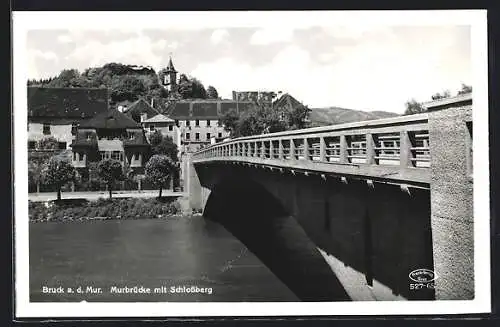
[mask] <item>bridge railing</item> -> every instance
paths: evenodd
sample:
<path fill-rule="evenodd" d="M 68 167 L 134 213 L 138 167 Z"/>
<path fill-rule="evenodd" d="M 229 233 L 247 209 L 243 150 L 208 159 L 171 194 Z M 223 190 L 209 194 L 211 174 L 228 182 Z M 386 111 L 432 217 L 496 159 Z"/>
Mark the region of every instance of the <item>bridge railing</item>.
<path fill-rule="evenodd" d="M 429 139 L 428 126 L 428 113 L 399 117 L 305 129 L 237 138 L 212 145 L 197 152 L 193 156 L 194 160 L 234 158 L 248 158 L 275 159 L 289 161 L 303 161 L 338 164 L 359 164 L 381 166 L 398 166 L 402 168 L 420 168 L 425 169 L 430 167 Z"/>

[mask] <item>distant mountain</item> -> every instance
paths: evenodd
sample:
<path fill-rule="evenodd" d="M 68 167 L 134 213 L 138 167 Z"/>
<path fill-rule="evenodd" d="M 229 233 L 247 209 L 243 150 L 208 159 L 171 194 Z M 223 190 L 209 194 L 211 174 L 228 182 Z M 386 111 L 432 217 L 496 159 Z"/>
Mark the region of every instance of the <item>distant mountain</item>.
<path fill-rule="evenodd" d="M 309 116 L 312 126 L 323 126 L 330 125 L 353 122 L 377 119 L 399 116 L 399 115 L 394 113 L 382 111 L 377 111 L 369 112 L 358 110 L 349 109 L 337 107 L 329 107 L 327 108 L 312 108 Z"/>

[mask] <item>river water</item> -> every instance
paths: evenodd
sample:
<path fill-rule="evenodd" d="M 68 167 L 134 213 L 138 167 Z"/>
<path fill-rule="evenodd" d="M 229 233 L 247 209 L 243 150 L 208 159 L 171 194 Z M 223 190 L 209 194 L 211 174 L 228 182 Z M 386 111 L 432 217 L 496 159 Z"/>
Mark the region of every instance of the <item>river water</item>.
<path fill-rule="evenodd" d="M 251 252 L 235 237 L 220 224 L 199 216 L 190 216 L 165 219 L 123 220 L 30 223 L 30 298 L 31 302 L 50 301 L 82 301 L 123 302 L 167 301 L 186 302 L 205 301 L 209 302 L 258 301 L 298 301 L 297 297 Z M 150 289 L 150 293 L 117 293 L 122 287 Z M 47 293 L 47 290 L 63 288 L 64 293 Z M 189 287 L 194 287 L 194 292 L 187 292 Z"/>

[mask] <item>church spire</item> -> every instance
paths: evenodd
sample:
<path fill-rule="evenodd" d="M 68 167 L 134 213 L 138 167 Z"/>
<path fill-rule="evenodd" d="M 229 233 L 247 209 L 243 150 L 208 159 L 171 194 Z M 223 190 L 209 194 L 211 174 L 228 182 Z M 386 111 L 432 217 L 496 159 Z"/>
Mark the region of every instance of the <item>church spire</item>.
<path fill-rule="evenodd" d="M 171 54 L 170 52 L 168 65 L 165 72 L 163 84 L 169 92 L 175 91 L 177 88 L 177 72 L 174 67 L 172 61 Z"/>
<path fill-rule="evenodd" d="M 167 68 L 167 72 L 168 72 L 171 73 L 169 72 L 177 73 L 177 72 L 174 67 L 173 64 L 171 56 L 171 55 L 170 53 L 169 60 Z"/>

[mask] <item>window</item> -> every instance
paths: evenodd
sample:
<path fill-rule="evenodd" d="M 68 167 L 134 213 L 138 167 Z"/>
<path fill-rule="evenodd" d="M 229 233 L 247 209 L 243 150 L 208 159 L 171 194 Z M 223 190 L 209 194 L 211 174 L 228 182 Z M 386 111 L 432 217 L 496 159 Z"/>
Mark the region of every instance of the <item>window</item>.
<path fill-rule="evenodd" d="M 71 132 L 72 135 L 75 135 L 77 131 L 77 125 L 76 123 L 72 123 Z"/>
<path fill-rule="evenodd" d="M 211 126 L 211 121 L 209 120 L 207 120 L 206 123 L 207 126 Z"/>
<path fill-rule="evenodd" d="M 65 150 L 67 147 L 67 143 L 65 142 L 58 142 L 58 149 L 63 150 Z"/>
<path fill-rule="evenodd" d="M 206 139 L 209 140 L 210 140 L 211 134 L 209 133 L 206 134 Z"/>
<path fill-rule="evenodd" d="M 190 121 L 188 120 L 186 120 L 186 126 L 190 126 Z"/>
<path fill-rule="evenodd" d="M 135 133 L 131 132 L 128 132 L 128 137 L 131 141 L 132 140 L 135 138 Z"/>
<path fill-rule="evenodd" d="M 173 125 L 169 125 L 168 129 L 169 131 L 173 131 Z"/>
<path fill-rule="evenodd" d="M 134 153 L 134 155 L 133 159 L 135 160 L 139 160 L 139 153 Z"/>
<path fill-rule="evenodd" d="M 200 138 L 200 133 L 195 133 L 195 140 L 199 140 Z"/>
<path fill-rule="evenodd" d="M 195 126 L 198 127 L 201 125 L 199 123 L 201 122 L 198 120 L 199 119 L 195 120 Z"/>
<path fill-rule="evenodd" d="M 111 157 L 113 159 L 117 160 L 121 160 L 121 152 L 119 151 L 113 151 Z"/>
<path fill-rule="evenodd" d="M 46 135 L 50 135 L 51 133 L 50 124 L 45 124 L 44 122 L 43 127 L 43 134 Z"/>
<path fill-rule="evenodd" d="M 84 158 L 85 154 L 86 153 L 82 152 L 77 153 L 79 154 L 79 161 L 84 161 Z"/>
<path fill-rule="evenodd" d="M 36 147 L 36 141 L 28 141 L 28 149 L 35 149 Z"/>
<path fill-rule="evenodd" d="M 186 140 L 190 140 L 190 133 L 186 133 Z"/>
<path fill-rule="evenodd" d="M 178 128 L 179 126 L 179 120 L 175 120 L 175 124 Z"/>
<path fill-rule="evenodd" d="M 219 132 L 218 134 L 218 138 L 222 138 L 222 133 Z"/>
<path fill-rule="evenodd" d="M 155 131 L 155 126 L 154 125 L 150 125 L 149 129 L 150 127 L 150 131 Z"/>

